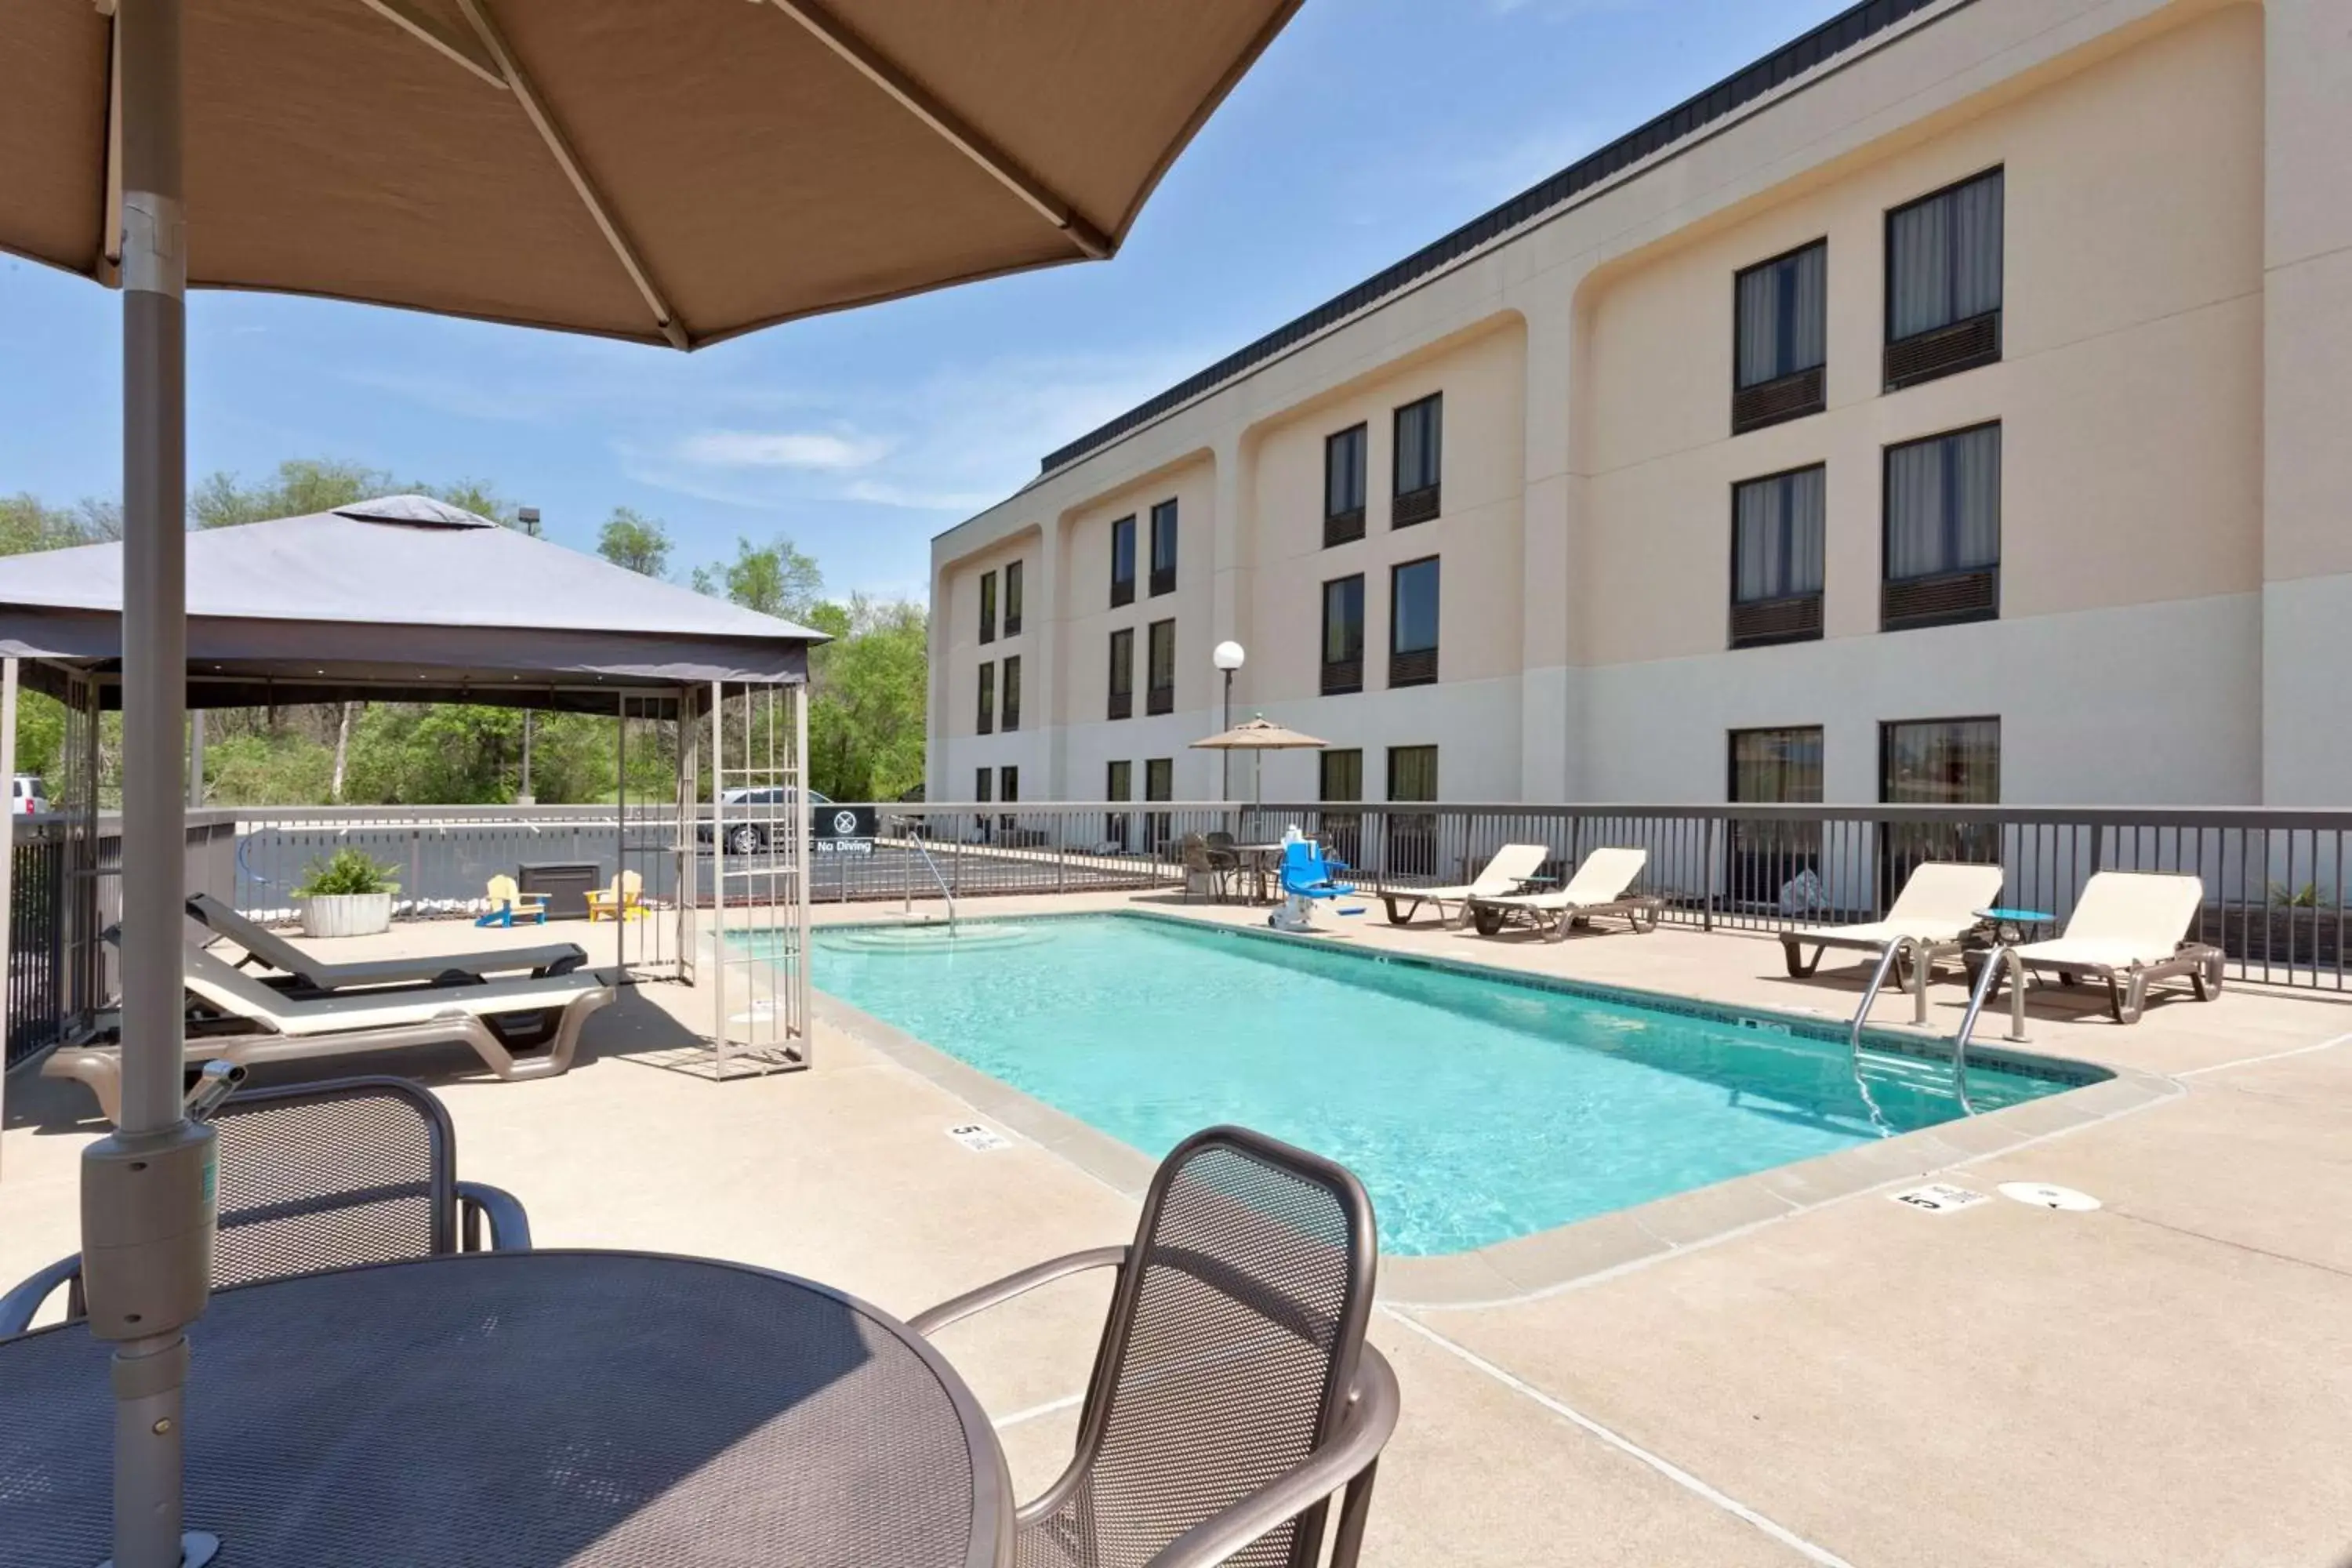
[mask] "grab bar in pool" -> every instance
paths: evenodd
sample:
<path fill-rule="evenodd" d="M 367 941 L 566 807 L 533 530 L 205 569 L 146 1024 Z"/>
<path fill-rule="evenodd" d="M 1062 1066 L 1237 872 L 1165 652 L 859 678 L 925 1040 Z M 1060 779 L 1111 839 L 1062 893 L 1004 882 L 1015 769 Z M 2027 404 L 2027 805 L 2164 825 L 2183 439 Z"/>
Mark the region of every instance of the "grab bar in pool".
<path fill-rule="evenodd" d="M 1906 949 L 1912 953 L 1915 1023 L 1925 1024 L 1927 968 L 1924 945 L 1909 935 L 1898 935 L 1884 948 L 1853 1020 L 1850 1031 L 1850 1064 L 1857 1089 L 1872 1119 L 1883 1136 L 1892 1136 L 1892 1129 L 1887 1125 L 1870 1090 L 1861 1063 L 1862 1037 L 1866 1021 L 1888 975 Z"/>
<path fill-rule="evenodd" d="M 953 932 L 957 918 L 954 897 L 947 880 L 941 873 L 929 851 L 927 834 L 923 830 L 923 825 L 908 816 L 898 816 L 892 820 L 906 829 L 918 855 L 930 873 L 945 901 L 950 930 Z M 910 868 L 902 907 L 904 912 L 911 915 L 912 880 Z"/>
<path fill-rule="evenodd" d="M 1965 1111 L 1975 1114 L 1965 1090 L 1966 1052 L 1983 1005 L 2005 964 L 2010 971 L 2011 1022 L 2008 1040 L 2022 1043 L 2027 1039 L 2024 1027 L 2025 970 L 2011 946 L 2005 943 L 1995 946 L 1979 970 L 1969 1002 L 1954 1041 L 1952 1066 L 1954 1089 Z"/>

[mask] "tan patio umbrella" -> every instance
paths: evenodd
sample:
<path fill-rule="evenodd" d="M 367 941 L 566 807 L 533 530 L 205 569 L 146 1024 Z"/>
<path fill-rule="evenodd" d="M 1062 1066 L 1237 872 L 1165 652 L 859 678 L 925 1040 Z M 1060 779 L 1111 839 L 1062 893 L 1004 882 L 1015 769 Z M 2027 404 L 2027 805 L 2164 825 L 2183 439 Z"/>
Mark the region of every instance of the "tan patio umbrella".
<path fill-rule="evenodd" d="M 1270 721 L 1261 714 L 1219 733 L 1192 743 L 1192 749 L 1253 752 L 1297 749 L 1324 749 L 1328 742 Z M 1253 804 L 1259 804 L 1262 795 L 1258 765 L 1253 761 Z"/>
<path fill-rule="evenodd" d="M 5 0 L 0 6 L 0 247 L 124 289 L 123 1110 L 118 1134 L 94 1146 L 84 1168 L 84 1257 L 92 1331 L 118 1342 L 116 1565 L 149 1568 L 182 1561 L 178 1479 L 184 1326 L 204 1310 L 212 1222 L 210 1133 L 181 1114 L 180 773 L 184 716 L 184 288 L 193 285 L 313 294 L 692 348 L 776 321 L 1003 272 L 1112 254 L 1167 165 L 1299 4 L 1292 0 Z"/>

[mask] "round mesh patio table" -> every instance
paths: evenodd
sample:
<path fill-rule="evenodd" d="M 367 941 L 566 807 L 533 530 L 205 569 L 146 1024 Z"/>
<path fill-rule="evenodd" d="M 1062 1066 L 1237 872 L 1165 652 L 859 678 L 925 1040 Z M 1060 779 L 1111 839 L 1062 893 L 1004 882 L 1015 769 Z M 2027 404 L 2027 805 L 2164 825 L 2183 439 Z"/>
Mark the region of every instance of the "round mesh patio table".
<path fill-rule="evenodd" d="M 481 1254 L 352 1269 L 219 1291 L 190 1334 L 195 1358 L 187 1403 L 187 1527 L 221 1535 L 220 1568 L 338 1564 L 538 1565 L 969 1568 L 1011 1561 L 1012 1508 L 1005 1466 L 986 1417 L 956 1373 L 910 1330 L 874 1309 L 804 1279 L 719 1262 L 627 1253 L 549 1251 Z M 75 1324 L 0 1342 L 0 1557 L 12 1568 L 90 1568 L 110 1553 L 109 1348 Z"/>

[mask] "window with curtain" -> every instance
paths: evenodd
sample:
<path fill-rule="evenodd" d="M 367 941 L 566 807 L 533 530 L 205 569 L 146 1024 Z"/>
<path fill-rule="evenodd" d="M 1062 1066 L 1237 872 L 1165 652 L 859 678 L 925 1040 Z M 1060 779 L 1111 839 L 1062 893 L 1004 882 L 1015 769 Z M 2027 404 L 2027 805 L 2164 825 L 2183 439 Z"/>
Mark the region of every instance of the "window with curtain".
<path fill-rule="evenodd" d="M 1735 276 L 1735 327 L 1732 426 L 1734 435 L 1821 411 L 1825 407 L 1826 241 L 1820 241 L 1740 271 Z"/>
<path fill-rule="evenodd" d="M 1823 731 L 1819 725 L 1738 731 L 1731 731 L 1729 797 L 1733 803 L 1818 804 L 1822 800 Z"/>
<path fill-rule="evenodd" d="M 1116 607 L 1132 603 L 1135 596 L 1136 571 L 1136 517 L 1130 515 L 1114 521 L 1111 525 L 1109 605 Z"/>
<path fill-rule="evenodd" d="M 1134 628 L 1121 628 L 1109 634 L 1108 660 L 1108 720 L 1120 720 L 1132 716 Z"/>
<path fill-rule="evenodd" d="M 1019 771 L 1017 765 L 1004 765 L 999 769 L 1000 780 L 998 798 L 1001 803 L 1016 803 L 1019 799 Z"/>
<path fill-rule="evenodd" d="M 981 574 L 979 588 L 980 599 L 978 641 L 983 644 L 993 641 L 996 635 L 997 605 L 997 574 L 993 570 Z"/>
<path fill-rule="evenodd" d="M 1132 799 L 1132 763 L 1122 760 L 1107 763 L 1105 800 L 1115 803 L 1124 803 Z M 1130 847 L 1130 815 L 1123 812 L 1106 813 L 1105 832 L 1106 841 L 1123 852 Z"/>
<path fill-rule="evenodd" d="M 1440 576 L 1438 557 L 1430 557 L 1396 565 L 1391 571 L 1390 687 L 1433 683 L 1438 677 Z"/>
<path fill-rule="evenodd" d="M 1392 527 L 1401 527 L 1430 520 L 1438 514 L 1442 460 L 1442 394 L 1435 394 L 1394 410 L 1394 427 Z"/>
<path fill-rule="evenodd" d="M 1364 613 L 1364 576 L 1360 573 L 1324 584 L 1321 691 L 1325 696 L 1361 691 L 1363 677 Z"/>
<path fill-rule="evenodd" d="M 1319 799 L 1326 804 L 1348 805 L 1363 800 L 1363 752 L 1360 749 L 1326 749 L 1318 754 Z M 1362 814 L 1348 810 L 1326 810 L 1319 814 L 1318 830 L 1328 853 L 1347 863 L 1355 864 L 1360 858 Z"/>
<path fill-rule="evenodd" d="M 1148 629 L 1147 713 L 1161 714 L 1172 711 L 1175 682 L 1175 620 L 1168 619 L 1152 623 Z"/>
<path fill-rule="evenodd" d="M 1392 802 L 1424 803 L 1438 800 L 1438 748 L 1434 745 L 1391 747 L 1388 751 L 1388 799 Z"/>
<path fill-rule="evenodd" d="M 1824 365 L 1826 354 L 1826 240 L 1740 271 L 1736 277 L 1736 386 L 1747 389 Z"/>
<path fill-rule="evenodd" d="M 1731 645 L 1736 647 L 1819 637 L 1822 634 L 1821 597 L 1823 584 L 1825 467 L 1814 466 L 1743 482 L 1733 488 Z"/>
<path fill-rule="evenodd" d="M 1885 722 L 1880 727 L 1880 799 L 1887 804 L 1922 805 L 1991 805 L 2000 803 L 2000 725 L 1998 717 L 1984 716 Z M 1929 819 L 1885 823 L 1878 837 L 1880 900 L 1892 900 L 1918 864 L 1929 860 L 1998 863 L 2002 854 L 2002 828 L 1999 824 Z"/>
<path fill-rule="evenodd" d="M 1392 874 L 1424 877 L 1433 874 L 1436 867 L 1437 816 L 1434 813 L 1391 810 L 1386 813 L 1386 870 Z M 1438 799 L 1438 748 L 1433 745 L 1389 747 L 1387 753 L 1387 800 L 1392 803 L 1427 803 Z"/>
<path fill-rule="evenodd" d="M 1160 802 L 1172 800 L 1172 758 L 1146 759 L 1145 767 L 1145 797 L 1147 801 Z M 1154 812 L 1146 815 L 1146 848 L 1154 854 L 1168 855 L 1174 847 L 1172 813 Z"/>
<path fill-rule="evenodd" d="M 975 785 L 973 797 L 976 802 L 990 803 L 992 797 L 993 776 L 992 770 L 985 766 L 975 769 Z"/>
<path fill-rule="evenodd" d="M 1326 437 L 1325 547 L 1348 542 L 1363 537 L 1367 477 L 1367 426 L 1360 424 Z"/>
<path fill-rule="evenodd" d="M 992 733 L 994 728 L 995 666 L 992 661 L 982 663 L 978 668 L 976 731 L 983 735 Z"/>
<path fill-rule="evenodd" d="M 1797 917 L 1818 914 L 1827 907 L 1827 891 L 1820 878 L 1821 825 L 1816 821 L 1731 817 L 1727 840 L 1728 893 L 1735 908 L 1760 909 Z M 1728 799 L 1733 803 L 1818 804 L 1822 800 L 1823 731 L 1816 726 L 1733 731 L 1729 737 Z"/>
<path fill-rule="evenodd" d="M 2003 300 L 2003 174 L 1994 170 L 1891 211 L 1886 218 L 1886 381 L 1889 390 L 2000 359 L 2000 314 Z"/>
<path fill-rule="evenodd" d="M 1017 731 L 1020 725 L 1021 703 L 1021 657 L 1009 655 L 1003 662 L 1002 729 L 1007 732 Z"/>
<path fill-rule="evenodd" d="M 1150 510 L 1150 593 L 1155 596 L 1173 592 L 1177 584 L 1178 539 L 1178 502 L 1172 499 L 1154 505 Z"/>
<path fill-rule="evenodd" d="M 1023 616 L 1023 587 L 1024 567 L 1021 562 L 1015 561 L 1003 567 L 1003 621 L 1004 636 L 1010 637 L 1017 635 L 1021 629 Z"/>
<path fill-rule="evenodd" d="M 2000 531 L 2001 427 L 1990 424 L 1888 447 L 1885 455 L 1883 622 L 1887 629 L 1991 617 L 1997 614 Z"/>

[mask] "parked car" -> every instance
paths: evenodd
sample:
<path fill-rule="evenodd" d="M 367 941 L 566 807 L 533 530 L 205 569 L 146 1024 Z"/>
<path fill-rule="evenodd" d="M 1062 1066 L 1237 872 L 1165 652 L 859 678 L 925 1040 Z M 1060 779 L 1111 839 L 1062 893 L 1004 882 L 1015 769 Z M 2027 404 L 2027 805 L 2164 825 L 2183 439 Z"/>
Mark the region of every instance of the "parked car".
<path fill-rule="evenodd" d="M 17 774 L 13 779 L 11 812 L 16 815 L 28 815 L 46 812 L 49 809 L 44 781 L 39 775 Z"/>
<path fill-rule="evenodd" d="M 724 816 L 730 807 L 748 807 L 757 815 L 726 823 L 726 847 L 730 854 L 749 855 L 765 851 L 772 828 L 780 833 L 786 830 L 784 809 L 791 804 L 793 792 L 788 786 L 745 786 L 722 791 L 720 810 Z M 838 804 L 819 791 L 809 792 L 812 849 L 819 853 L 870 853 L 877 829 L 877 815 L 870 806 Z M 714 840 L 714 824 L 706 820 L 698 826 L 698 841 L 708 845 Z"/>

